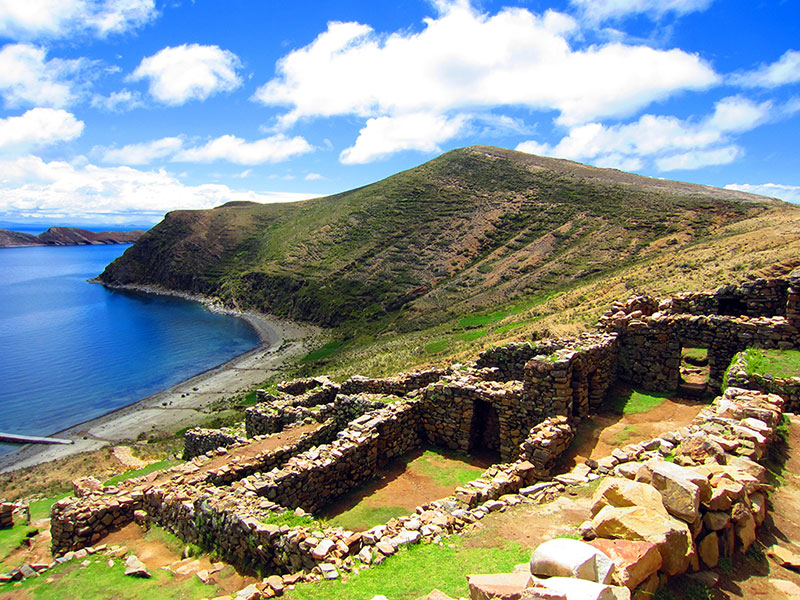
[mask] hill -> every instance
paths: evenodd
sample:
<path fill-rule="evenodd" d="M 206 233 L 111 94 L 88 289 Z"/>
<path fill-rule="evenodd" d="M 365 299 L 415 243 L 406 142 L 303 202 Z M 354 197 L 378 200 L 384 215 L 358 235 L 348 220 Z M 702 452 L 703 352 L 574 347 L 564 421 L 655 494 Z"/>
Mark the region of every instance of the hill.
<path fill-rule="evenodd" d="M 770 213 L 799 215 L 799 208 L 757 195 L 641 176 L 485 146 L 453 150 L 425 164 L 364 187 L 328 197 L 287 204 L 231 203 L 208 211 L 173 211 L 105 270 L 99 280 L 110 285 L 141 284 L 215 296 L 230 306 L 249 308 L 326 325 L 390 323 L 393 329 L 417 329 L 463 314 L 545 292 L 588 277 L 614 271 L 654 254 L 668 254 L 716 234 L 718 228 Z"/>
<path fill-rule="evenodd" d="M 135 242 L 145 232 L 141 230 L 93 232 L 87 230 L 69 227 L 52 227 L 37 236 L 30 234 L 0 229 L 0 247 L 53 246 L 90 245 L 107 244 L 126 244 Z"/>

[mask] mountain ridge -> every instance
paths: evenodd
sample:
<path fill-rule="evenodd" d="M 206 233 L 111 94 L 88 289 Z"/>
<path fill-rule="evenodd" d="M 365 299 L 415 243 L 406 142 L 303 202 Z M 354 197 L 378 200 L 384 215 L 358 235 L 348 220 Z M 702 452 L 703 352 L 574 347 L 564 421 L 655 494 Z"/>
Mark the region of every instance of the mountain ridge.
<path fill-rule="evenodd" d="M 68 227 L 51 227 L 39 236 L 0 228 L 0 248 L 14 247 L 47 246 L 100 245 L 105 244 L 126 244 L 135 242 L 143 234 L 144 230 L 94 232 L 78 228 Z"/>
<path fill-rule="evenodd" d="M 528 296 L 641 258 L 649 252 L 675 250 L 712 234 L 715 228 L 770 211 L 794 211 L 798 209 L 780 201 L 733 190 L 651 178 L 487 146 L 477 146 L 451 151 L 424 164 L 363 187 L 330 196 L 292 203 L 267 205 L 232 203 L 204 211 L 173 211 L 106 269 L 99 279 L 109 285 L 143 284 L 217 297 L 232 308 L 250 308 L 324 325 L 363 324 L 388 318 L 401 328 L 415 328 L 456 313 L 489 307 L 501 300 Z"/>

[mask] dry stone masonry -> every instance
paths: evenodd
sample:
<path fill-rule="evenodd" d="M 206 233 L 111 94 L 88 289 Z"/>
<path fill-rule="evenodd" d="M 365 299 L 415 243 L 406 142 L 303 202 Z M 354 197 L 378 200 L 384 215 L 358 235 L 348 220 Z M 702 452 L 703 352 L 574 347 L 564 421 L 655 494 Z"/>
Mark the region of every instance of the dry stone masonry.
<path fill-rule="evenodd" d="M 280 383 L 277 394 L 259 393 L 260 403 L 247 411 L 247 433 L 192 430 L 186 437 L 187 464 L 108 487 L 94 481 L 78 482 L 75 495 L 52 506 L 52 549 L 57 556 L 97 543 L 110 532 L 134 521 L 159 523 L 186 541 L 211 549 L 230 562 L 267 573 L 302 573 L 304 578 L 337 578 L 340 569 L 378 564 L 404 544 L 440 540 L 442 536 L 462 530 L 489 513 L 517 503 L 544 501 L 566 485 L 604 478 L 582 531 L 594 544 L 588 564 L 601 553 L 616 567 L 594 585 L 620 585 L 635 593 L 650 590 L 664 577 L 672 576 L 747 549 L 766 511 L 764 469 L 758 464 L 781 421 L 785 401 L 778 395 L 731 386 L 687 428 L 615 450 L 610 456 L 551 479 L 551 471 L 573 439 L 575 423 L 603 406 L 609 387 L 617 381 L 659 389 L 674 389 L 682 346 L 707 346 L 714 376 L 720 378 L 728 359 L 745 347 L 798 348 L 798 277 L 784 280 L 764 280 L 707 294 L 692 294 L 662 301 L 644 295 L 616 305 L 601 319 L 598 332 L 567 339 L 511 344 L 484 352 L 474 364 L 376 379 L 353 377 L 340 385 L 323 377 Z M 316 524 L 292 527 L 275 524 L 290 511 L 301 516 L 316 511 L 370 478 L 388 461 L 429 444 L 461 451 L 492 450 L 503 460 L 446 498 L 419 506 L 414 513 L 361 533 Z M 584 565 L 557 576 L 558 564 L 541 573 L 533 564 L 524 585 L 537 587 L 583 578 Z"/>

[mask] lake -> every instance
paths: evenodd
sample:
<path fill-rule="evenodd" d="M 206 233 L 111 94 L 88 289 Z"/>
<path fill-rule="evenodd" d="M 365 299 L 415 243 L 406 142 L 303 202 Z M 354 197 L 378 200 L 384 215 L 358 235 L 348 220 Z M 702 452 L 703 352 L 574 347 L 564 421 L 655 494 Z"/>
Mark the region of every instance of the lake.
<path fill-rule="evenodd" d="M 232 316 L 209 312 L 201 304 L 177 298 L 111 290 L 86 282 L 127 249 L 128 245 L 0 248 L 0 432 L 34 435 L 48 435 L 132 403 L 222 363 L 259 345 L 257 333 L 246 321 Z M 0 445 L 0 455 L 15 447 Z"/>

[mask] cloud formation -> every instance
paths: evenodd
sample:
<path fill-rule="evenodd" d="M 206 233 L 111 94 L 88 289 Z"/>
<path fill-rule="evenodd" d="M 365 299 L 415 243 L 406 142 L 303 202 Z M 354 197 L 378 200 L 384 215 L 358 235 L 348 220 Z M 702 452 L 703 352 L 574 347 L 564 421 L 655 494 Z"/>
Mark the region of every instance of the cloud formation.
<path fill-rule="evenodd" d="M 34 108 L 19 116 L 0 119 L 0 152 L 16 151 L 15 152 L 27 151 L 32 148 L 44 146 L 63 141 L 68 141 L 78 138 L 83 131 L 84 123 L 76 119 L 74 115 L 64 110 L 45 108 Z"/>
<path fill-rule="evenodd" d="M 0 93 L 3 97 L 6 107 L 15 107 L 31 105 L 62 108 L 73 103 L 79 95 L 80 84 L 75 77 L 85 68 L 87 61 L 80 59 L 68 60 L 56 59 L 46 60 L 46 52 L 44 48 L 28 44 L 10 44 L 0 48 Z"/>
<path fill-rule="evenodd" d="M 241 66 L 241 62 L 234 53 L 215 46 L 192 44 L 164 48 L 152 56 L 144 58 L 128 79 L 132 81 L 148 80 L 150 95 L 161 103 L 169 105 L 180 105 L 192 100 L 204 100 L 217 93 L 232 91 L 241 85 L 242 80 L 237 71 Z"/>
<path fill-rule="evenodd" d="M 254 99 L 268 106 L 285 106 L 289 110 L 279 118 L 279 126 L 290 127 L 300 119 L 349 115 L 370 119 L 355 145 L 341 154 L 344 161 L 359 162 L 385 154 L 370 150 L 377 127 L 389 128 L 391 134 L 400 134 L 391 124 L 428 114 L 452 123 L 457 113 L 483 107 L 515 106 L 540 111 L 556 111 L 559 124 L 576 125 L 604 117 L 624 117 L 679 91 L 705 89 L 719 82 L 719 76 L 699 56 L 676 49 L 666 50 L 614 43 L 574 50 L 569 40 L 578 33 L 578 23 L 572 17 L 549 10 L 541 16 L 520 8 L 507 8 L 492 16 L 478 12 L 463 2 L 439 2 L 440 16 L 424 20 L 425 28 L 416 34 L 405 31 L 382 37 L 364 24 L 333 22 L 311 43 L 284 56 L 277 65 L 277 76 L 256 90 Z M 442 132 L 419 130 L 414 140 L 394 141 L 385 149 L 435 148 Z"/>
<path fill-rule="evenodd" d="M 4 174 L 0 184 L 0 211 L 7 220 L 61 220 L 68 218 L 71 222 L 108 223 L 127 223 L 156 222 L 169 210 L 210 208 L 234 200 L 245 200 L 265 203 L 295 201 L 313 197 L 318 194 L 263 192 L 234 190 L 225 185 L 211 184 L 192 186 L 183 184 L 173 175 L 164 170 L 144 171 L 126 167 L 99 167 L 91 164 L 75 165 L 61 161 L 46 162 L 37 156 L 27 156 L 11 160 L 0 160 L 0 171 Z"/>
<path fill-rule="evenodd" d="M 747 87 L 754 87 L 773 88 L 800 81 L 800 51 L 789 50 L 783 54 L 779 60 L 771 64 L 761 66 L 755 70 L 735 75 L 732 78 L 733 83 Z"/>
<path fill-rule="evenodd" d="M 404 115 L 393 117 L 381 117 L 369 119 L 364 128 L 360 130 L 359 135 L 354 145 L 344 150 L 340 155 L 340 161 L 344 164 L 363 164 L 399 151 L 408 150 L 417 150 L 425 152 L 440 151 L 438 144 L 455 137 L 465 126 L 467 118 L 464 114 L 451 118 L 439 115 L 425 113 Z"/>
<path fill-rule="evenodd" d="M 592 22 L 597 23 L 609 20 L 616 20 L 634 15 L 645 14 L 657 19 L 668 13 L 673 13 L 679 15 L 705 10 L 712 4 L 713 0 L 570 0 L 571 5 L 578 9 L 584 18 Z"/>
<path fill-rule="evenodd" d="M 148 164 L 158 160 L 168 160 L 172 162 L 191 162 L 208 163 L 218 161 L 224 161 L 244 165 L 251 165 L 280 162 L 313 151 L 313 146 L 301 136 L 289 137 L 282 133 L 250 142 L 232 135 L 224 135 L 209 141 L 203 145 L 187 146 L 183 137 L 169 137 L 147 142 L 127 145 L 119 148 L 96 148 L 92 151 L 101 157 L 102 162 L 112 164 L 141 165 Z"/>
<path fill-rule="evenodd" d="M 574 160 L 587 161 L 597 165 L 632 170 L 642 169 L 647 159 L 651 159 L 658 170 L 696 169 L 706 166 L 730 163 L 741 154 L 741 150 L 730 142 L 730 135 L 750 130 L 766 121 L 770 116 L 772 104 L 768 102 L 757 104 L 747 99 L 737 96 L 723 99 L 717 103 L 712 114 L 699 121 L 683 120 L 670 116 L 644 115 L 632 123 L 609 126 L 597 122 L 575 127 L 555 146 L 529 141 L 519 144 L 516 150 Z"/>
<path fill-rule="evenodd" d="M 759 194 L 770 197 L 778 198 L 788 202 L 800 204 L 800 186 L 787 185 L 771 183 L 763 184 L 730 184 L 725 186 L 725 188 L 735 190 L 752 193 Z"/>
<path fill-rule="evenodd" d="M 59 38 L 87 32 L 103 39 L 110 34 L 126 32 L 144 25 L 157 16 L 154 0 L 0 0 L 0 37 L 15 39 Z"/>

